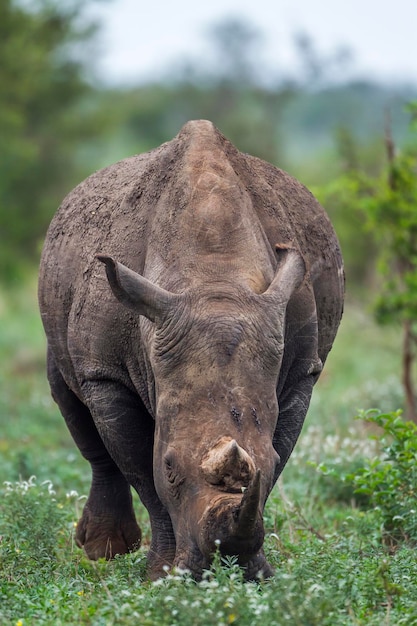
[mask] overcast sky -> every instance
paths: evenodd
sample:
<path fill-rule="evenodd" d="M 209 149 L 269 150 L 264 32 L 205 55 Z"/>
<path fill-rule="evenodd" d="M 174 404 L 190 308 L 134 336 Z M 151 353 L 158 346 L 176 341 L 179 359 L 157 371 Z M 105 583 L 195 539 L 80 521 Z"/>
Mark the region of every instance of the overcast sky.
<path fill-rule="evenodd" d="M 417 0 L 259 0 L 133 0 L 110 0 L 96 5 L 94 11 L 103 26 L 100 38 L 101 48 L 97 64 L 101 75 L 109 82 L 133 82 L 160 74 L 180 58 L 195 56 L 201 58 L 207 48 L 207 30 L 210 25 L 228 17 L 236 16 L 246 20 L 264 34 L 263 57 L 266 67 L 294 67 L 296 57 L 293 44 L 294 33 L 302 31 L 311 35 L 319 52 L 326 57 L 342 46 L 349 47 L 355 56 L 350 68 L 355 74 L 385 80 L 404 80 L 417 83 Z"/>

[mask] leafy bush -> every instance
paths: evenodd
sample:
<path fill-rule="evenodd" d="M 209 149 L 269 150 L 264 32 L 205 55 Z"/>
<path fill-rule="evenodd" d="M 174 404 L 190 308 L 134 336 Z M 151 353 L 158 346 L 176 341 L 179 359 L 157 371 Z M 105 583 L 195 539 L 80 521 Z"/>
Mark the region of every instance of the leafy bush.
<path fill-rule="evenodd" d="M 349 473 L 343 474 L 336 465 L 330 468 L 322 464 L 317 467 L 323 474 L 330 475 L 346 484 L 351 484 L 354 493 L 366 496 L 366 508 L 375 510 L 380 518 L 383 541 L 389 544 L 394 544 L 402 541 L 417 540 L 416 516 L 417 512 L 417 425 L 412 422 L 406 422 L 402 419 L 400 410 L 388 413 L 381 413 L 375 409 L 359 412 L 358 418 L 382 429 L 382 434 L 371 435 L 379 442 L 380 453 L 372 458 L 365 459 L 362 465 Z"/>

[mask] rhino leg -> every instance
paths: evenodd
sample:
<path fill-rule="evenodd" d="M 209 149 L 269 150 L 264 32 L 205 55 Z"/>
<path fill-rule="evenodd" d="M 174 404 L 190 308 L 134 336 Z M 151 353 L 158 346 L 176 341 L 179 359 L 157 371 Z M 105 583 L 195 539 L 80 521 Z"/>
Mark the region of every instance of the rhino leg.
<path fill-rule="evenodd" d="M 155 579 L 165 574 L 164 567 L 171 567 L 175 557 L 176 545 L 171 519 L 167 510 L 161 502 L 155 489 L 153 473 L 154 422 L 137 394 L 118 381 L 106 380 L 90 381 L 85 382 L 82 388 L 84 396 L 91 410 L 98 433 L 107 450 L 129 484 L 133 486 L 149 513 L 152 535 L 151 545 L 148 554 L 148 573 L 151 579 Z"/>
<path fill-rule="evenodd" d="M 274 478 L 276 480 L 284 468 L 290 456 L 299 436 L 304 423 L 305 417 L 308 409 L 314 382 L 314 376 L 307 376 L 288 389 L 279 399 L 279 404 L 280 410 L 276 428 L 273 439 L 273 445 L 281 460 L 280 464 L 277 467 L 277 472 Z"/>
<path fill-rule="evenodd" d="M 274 571 L 266 559 L 263 549 L 261 549 L 258 554 L 254 557 L 247 563 L 244 564 L 244 574 L 245 580 L 250 581 L 257 581 L 260 579 L 266 579 L 270 578 L 274 575 Z"/>
<path fill-rule="evenodd" d="M 136 550 L 140 546 L 141 532 L 134 516 L 130 490 L 126 493 L 125 489 L 126 481 L 122 476 L 119 482 L 116 476 L 109 480 L 109 473 L 106 473 L 106 487 L 100 487 L 94 479 L 92 485 L 89 497 L 83 511 L 82 516 L 77 525 L 76 540 L 78 546 L 83 547 L 88 557 L 93 560 L 103 557 L 108 559 L 118 554 L 122 554 Z"/>
<path fill-rule="evenodd" d="M 77 544 L 84 549 L 89 558 L 95 560 L 102 557 L 111 558 L 116 554 L 123 554 L 138 548 L 141 540 L 141 532 L 135 518 L 129 484 L 107 451 L 98 433 L 88 409 L 67 386 L 55 364 L 53 358 L 48 355 L 48 376 L 53 396 L 65 419 L 70 432 L 82 454 L 91 463 L 92 473 L 92 483 L 90 493 L 81 518 L 77 524 L 76 537 Z"/>

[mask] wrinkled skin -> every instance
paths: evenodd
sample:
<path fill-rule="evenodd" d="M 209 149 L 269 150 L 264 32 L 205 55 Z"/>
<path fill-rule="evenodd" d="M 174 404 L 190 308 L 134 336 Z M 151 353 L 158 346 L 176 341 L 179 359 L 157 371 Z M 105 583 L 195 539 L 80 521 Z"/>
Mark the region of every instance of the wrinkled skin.
<path fill-rule="evenodd" d="M 66 198 L 48 229 L 40 270 L 39 301 L 48 343 L 48 373 L 51 389 L 79 449 L 92 466 L 92 486 L 75 538 L 93 560 L 138 548 L 141 536 L 134 514 L 129 486 L 133 486 L 149 513 L 153 535 L 147 561 L 151 578 L 161 576 L 168 565 L 189 569 L 197 579 L 209 565 L 218 540 L 222 554 L 236 554 L 248 580 L 273 573 L 262 552 L 264 533 L 262 518 L 265 501 L 288 459 L 300 433 L 312 391 L 333 342 L 342 313 L 343 271 L 339 245 L 325 212 L 307 190 L 287 174 L 262 161 L 239 152 L 207 121 L 189 122 L 174 140 L 147 154 L 129 158 L 89 177 Z"/>

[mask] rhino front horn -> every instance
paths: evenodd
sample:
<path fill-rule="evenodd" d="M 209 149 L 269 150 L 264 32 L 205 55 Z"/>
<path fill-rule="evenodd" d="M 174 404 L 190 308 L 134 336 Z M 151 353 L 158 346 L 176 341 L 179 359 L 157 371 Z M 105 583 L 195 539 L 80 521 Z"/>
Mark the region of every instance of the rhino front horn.
<path fill-rule="evenodd" d="M 237 539 L 250 537 L 254 530 L 257 523 L 260 508 L 261 484 L 261 471 L 258 469 L 253 480 L 245 491 L 239 508 L 232 527 L 231 535 Z"/>
<path fill-rule="evenodd" d="M 250 484 L 255 474 L 255 466 L 253 461 L 249 455 L 235 440 L 230 437 L 222 437 L 208 452 L 204 457 L 200 466 L 202 472 L 206 481 L 210 484 L 217 487 L 222 490 L 233 493 L 240 493 L 242 489 Z"/>

